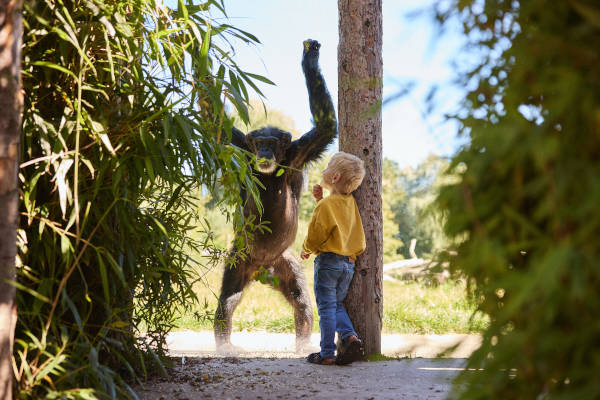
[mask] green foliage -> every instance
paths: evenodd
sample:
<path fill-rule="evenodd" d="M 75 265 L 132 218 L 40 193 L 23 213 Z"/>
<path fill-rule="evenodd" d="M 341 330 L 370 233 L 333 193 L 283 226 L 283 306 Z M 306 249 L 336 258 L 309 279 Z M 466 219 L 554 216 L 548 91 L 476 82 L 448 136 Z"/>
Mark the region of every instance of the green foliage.
<path fill-rule="evenodd" d="M 254 280 L 258 281 L 263 284 L 268 284 L 276 288 L 279 286 L 279 280 L 278 276 L 273 273 L 270 269 L 260 265 L 254 277 Z"/>
<path fill-rule="evenodd" d="M 469 360 L 468 367 L 484 369 L 476 373 L 463 373 L 456 397 L 463 399 L 600 399 L 600 386 L 598 382 L 600 325 L 598 321 L 600 270 L 597 265 L 600 254 L 600 212 L 600 68 L 600 7 L 596 1 L 547 2 L 539 0 L 510 2 L 491 0 L 487 1 L 453 1 L 447 10 L 439 10 L 441 20 L 458 16 L 478 57 L 463 73 L 461 83 L 469 90 L 458 116 L 462 134 L 470 136 L 470 143 L 453 158 L 450 171 L 460 176 L 459 182 L 444 188 L 438 202 L 447 214 L 446 232 L 460 243 L 451 262 L 454 270 L 466 275 L 480 310 L 489 315 L 491 321 L 481 348 Z"/>
<path fill-rule="evenodd" d="M 168 9 L 159 0 L 111 1 L 39 0 L 24 2 L 23 88 L 25 95 L 23 122 L 21 181 L 22 217 L 19 230 L 18 303 L 19 314 L 15 347 L 17 398 L 122 398 L 134 395 L 127 382 L 146 377 L 150 372 L 162 371 L 166 335 L 173 326 L 175 310 L 192 306 L 197 299 L 191 288 L 203 266 L 219 260 L 211 240 L 198 241 L 190 233 L 200 223 L 194 195 L 200 188 L 217 194 L 215 202 L 229 205 L 229 211 L 241 208 L 240 185 L 258 201 L 258 190 L 245 155 L 228 144 L 232 122 L 224 112 L 226 101 L 235 107 L 242 119 L 247 120 L 248 87 L 258 91 L 253 80 L 267 80 L 241 70 L 230 57 L 229 39 L 234 38 L 250 43 L 258 41 L 254 36 L 209 18 L 217 9 L 224 13 L 222 2 L 212 0 L 195 5 L 180 3 L 177 10 Z M 251 236 L 253 224 L 238 213 L 224 213 L 236 228 Z M 201 255 L 195 260 L 187 254 Z"/>

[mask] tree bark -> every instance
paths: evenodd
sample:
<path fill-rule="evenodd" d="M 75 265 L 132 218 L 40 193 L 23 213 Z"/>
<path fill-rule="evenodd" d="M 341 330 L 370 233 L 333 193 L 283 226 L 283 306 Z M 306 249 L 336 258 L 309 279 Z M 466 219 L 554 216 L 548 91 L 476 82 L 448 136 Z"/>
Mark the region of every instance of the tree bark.
<path fill-rule="evenodd" d="M 359 156 L 365 162 L 366 174 L 364 181 L 354 194 L 360 211 L 365 232 L 367 245 L 366 250 L 356 261 L 355 274 L 345 304 L 356 331 L 364 343 L 366 355 L 381 352 L 381 335 L 383 303 L 382 286 L 383 253 L 382 178 L 382 121 L 381 117 L 383 64 L 382 59 L 382 0 L 338 0 L 339 23 L 338 72 L 338 118 L 339 146 L 340 150 Z"/>
<path fill-rule="evenodd" d="M 11 399 L 13 382 L 12 360 L 12 352 L 16 319 L 15 288 L 10 282 L 15 280 L 15 264 L 17 252 L 16 241 L 18 218 L 18 177 L 22 98 L 20 87 L 20 56 L 22 27 L 21 0 L 0 0 L 0 399 Z"/>

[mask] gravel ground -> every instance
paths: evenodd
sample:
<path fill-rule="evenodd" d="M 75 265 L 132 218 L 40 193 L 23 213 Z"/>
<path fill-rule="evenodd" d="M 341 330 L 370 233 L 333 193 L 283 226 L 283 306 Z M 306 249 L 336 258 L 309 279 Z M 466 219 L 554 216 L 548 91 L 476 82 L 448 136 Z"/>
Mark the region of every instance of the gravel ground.
<path fill-rule="evenodd" d="M 294 353 L 294 335 L 255 332 L 251 333 L 233 333 L 232 344 L 242 347 L 228 354 L 219 354 L 215 352 L 212 332 L 175 332 L 168 338 L 175 365 L 168 378 L 158 378 L 135 389 L 142 400 L 244 399 L 439 399 L 444 399 L 450 390 L 452 380 L 463 368 L 469 354 L 480 345 L 480 337 L 473 335 L 383 335 L 382 340 L 382 352 L 389 357 L 409 357 L 376 362 L 356 362 L 348 366 L 323 366 L 310 364 L 305 361 L 305 354 Z M 445 358 L 432 358 L 450 346 L 455 346 L 454 350 L 445 354 Z M 318 335 L 312 335 L 311 344 L 316 351 L 319 339 Z"/>

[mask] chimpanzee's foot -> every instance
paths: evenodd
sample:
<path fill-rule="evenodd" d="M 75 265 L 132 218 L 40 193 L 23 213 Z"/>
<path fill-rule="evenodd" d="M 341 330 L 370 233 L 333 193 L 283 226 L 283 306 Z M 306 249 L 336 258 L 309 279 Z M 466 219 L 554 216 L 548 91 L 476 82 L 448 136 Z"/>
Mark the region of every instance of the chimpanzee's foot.
<path fill-rule="evenodd" d="M 296 345 L 295 343 L 296 349 L 296 353 L 303 353 L 315 351 L 320 350 L 320 349 L 316 347 L 311 345 L 310 340 L 310 336 L 306 336 L 308 337 L 296 337 Z"/>
<path fill-rule="evenodd" d="M 229 356 L 238 355 L 245 352 L 246 351 L 242 348 L 234 345 L 229 342 L 225 342 L 227 343 L 222 343 L 217 345 L 216 348 L 216 352 L 221 355 L 225 355 Z"/>

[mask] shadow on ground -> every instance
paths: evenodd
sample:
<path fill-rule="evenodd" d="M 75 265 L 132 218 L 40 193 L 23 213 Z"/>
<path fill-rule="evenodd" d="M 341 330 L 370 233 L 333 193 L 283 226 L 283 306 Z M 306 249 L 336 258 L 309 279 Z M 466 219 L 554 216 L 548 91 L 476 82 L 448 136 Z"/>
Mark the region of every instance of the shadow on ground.
<path fill-rule="evenodd" d="M 233 355 L 216 354 L 212 332 L 175 332 L 169 338 L 169 346 L 174 366 L 167 377 L 155 379 L 135 389 L 141 400 L 246 399 L 418 399 L 445 399 L 451 389 L 453 380 L 466 364 L 466 358 L 480 345 L 480 337 L 472 335 L 383 335 L 382 340 L 382 352 L 391 359 L 375 362 L 356 362 L 348 366 L 323 366 L 311 364 L 305 361 L 305 354 L 297 354 L 294 350 L 294 335 L 255 332 L 249 333 L 240 332 L 232 335 L 232 343 L 245 350 Z M 315 349 L 318 344 L 319 336 L 314 334 L 310 343 Z M 442 353 L 445 358 L 433 358 Z"/>
<path fill-rule="evenodd" d="M 356 362 L 348 366 L 324 366 L 309 364 L 302 358 L 251 358 L 229 357 L 198 357 L 182 359 L 178 357 L 174 359 L 175 367 L 171 370 L 169 378 L 161 378 L 136 389 L 141 400 L 168 400 L 223 399 L 433 399 L 444 399 L 450 391 L 453 379 L 465 365 L 465 359 L 407 359 L 372 362 Z"/>

